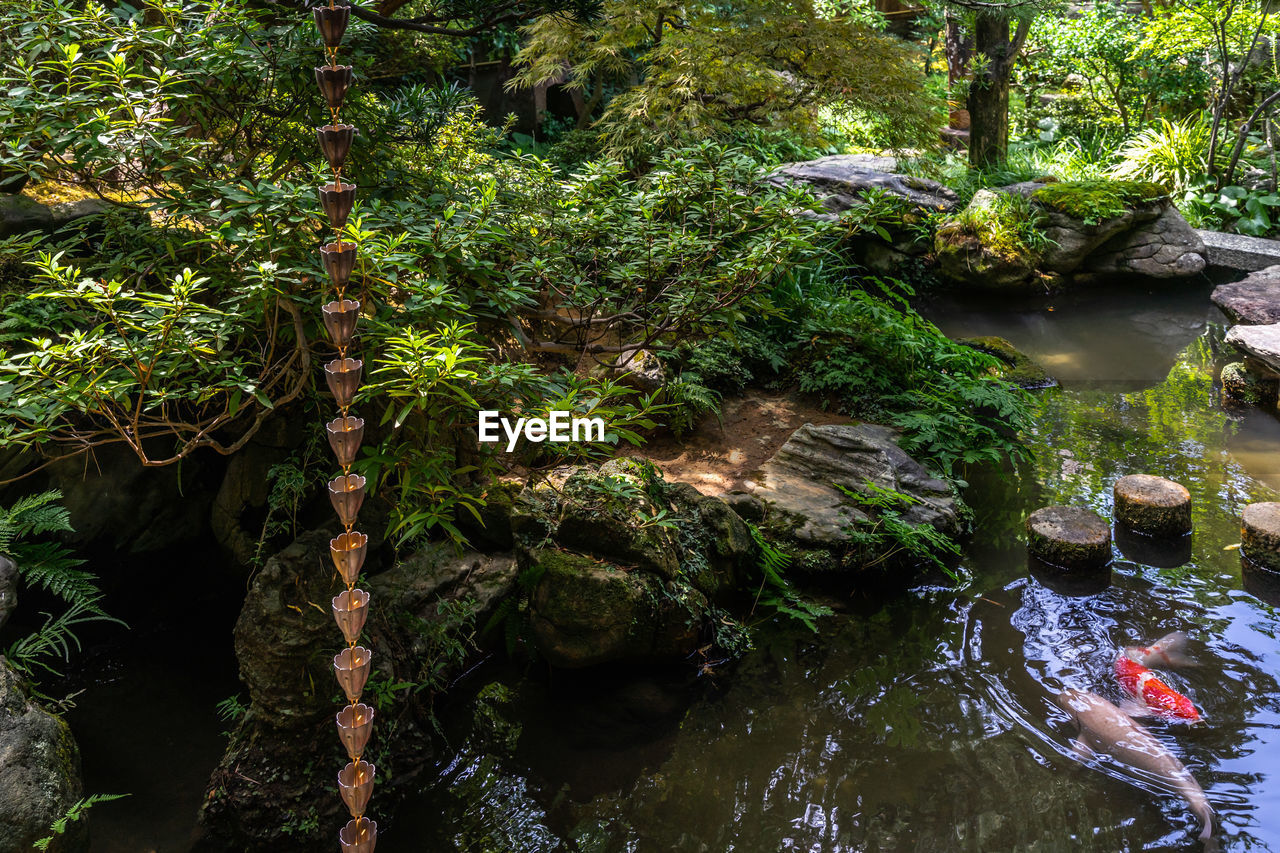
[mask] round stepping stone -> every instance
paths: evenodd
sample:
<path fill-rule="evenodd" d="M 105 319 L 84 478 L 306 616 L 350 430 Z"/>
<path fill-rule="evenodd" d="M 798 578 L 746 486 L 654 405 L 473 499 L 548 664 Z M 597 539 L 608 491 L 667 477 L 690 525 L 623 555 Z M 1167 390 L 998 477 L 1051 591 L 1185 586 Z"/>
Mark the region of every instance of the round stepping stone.
<path fill-rule="evenodd" d="M 1143 474 L 1123 476 L 1113 486 L 1115 520 L 1132 531 L 1155 537 L 1179 537 L 1192 532 L 1191 495 L 1184 486 L 1164 478 Z"/>
<path fill-rule="evenodd" d="M 1110 525 L 1094 512 L 1083 508 L 1063 506 L 1052 506 L 1037 510 L 1029 516 L 1026 523 L 1029 553 L 1046 564 L 1070 571 L 1091 571 L 1103 568 L 1110 564 L 1112 535 Z"/>
<path fill-rule="evenodd" d="M 1247 505 L 1243 513 L 1241 539 L 1242 554 L 1259 567 L 1275 572 L 1280 572 L 1280 502 L 1263 502 Z"/>

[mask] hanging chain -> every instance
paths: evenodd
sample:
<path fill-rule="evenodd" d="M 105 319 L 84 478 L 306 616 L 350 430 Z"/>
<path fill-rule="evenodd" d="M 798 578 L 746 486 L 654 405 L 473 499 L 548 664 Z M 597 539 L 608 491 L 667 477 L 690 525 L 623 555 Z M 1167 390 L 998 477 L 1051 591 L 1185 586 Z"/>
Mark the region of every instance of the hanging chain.
<path fill-rule="evenodd" d="M 332 181 L 319 187 L 320 206 L 334 232 L 334 239 L 321 248 L 322 261 L 332 284 L 335 298 L 322 306 L 323 322 L 337 351 L 337 358 L 324 365 L 326 381 L 340 412 L 337 418 L 325 425 L 328 437 L 342 472 L 328 484 L 330 498 L 344 531 L 330 542 L 332 560 L 347 589 L 332 600 L 334 618 L 348 646 L 333 658 L 334 672 L 348 703 L 337 715 L 338 733 L 351 761 L 338 774 L 339 790 L 352 818 L 339 832 L 342 853 L 374 853 L 378 825 L 365 814 L 377 768 L 362 758 L 372 730 L 374 709 L 359 701 L 371 669 L 372 652 L 358 643 L 369 612 L 370 595 L 356 586 L 367 551 L 368 537 L 354 528 L 365 494 L 366 479 L 350 471 L 362 441 L 365 422 L 350 412 L 361 381 L 363 361 L 352 356 L 352 345 L 362 303 L 346 296 L 356 258 L 356 244 L 343 241 L 342 234 L 354 204 L 356 186 L 342 181 L 342 170 L 355 135 L 355 127 L 341 122 L 340 111 L 353 77 L 351 66 L 338 65 L 338 52 L 350 18 L 349 0 L 329 0 L 312 11 L 323 41 L 328 64 L 315 69 L 316 80 L 330 112 L 330 124 L 317 129 L 318 143 L 332 171 Z"/>

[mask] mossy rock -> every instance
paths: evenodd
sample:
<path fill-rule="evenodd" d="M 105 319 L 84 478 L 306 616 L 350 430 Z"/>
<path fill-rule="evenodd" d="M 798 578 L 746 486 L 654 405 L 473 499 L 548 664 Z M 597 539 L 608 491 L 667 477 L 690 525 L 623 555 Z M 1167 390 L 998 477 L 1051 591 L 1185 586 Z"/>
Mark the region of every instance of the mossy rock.
<path fill-rule="evenodd" d="M 514 536 L 512 522 L 516 501 L 523 488 L 522 483 L 499 480 L 491 483 L 477 493 L 485 504 L 477 509 L 479 519 L 466 509 L 459 509 L 455 515 L 455 524 L 462 533 L 471 547 L 484 552 L 511 551 L 514 546 Z"/>
<path fill-rule="evenodd" d="M 1190 533 L 1192 528 L 1191 495 L 1185 486 L 1164 478 L 1143 474 L 1132 474 L 1118 479 L 1113 486 L 1113 501 L 1116 522 L 1132 531 L 1155 537 L 1178 538 Z"/>
<path fill-rule="evenodd" d="M 943 276 L 956 282 L 986 289 L 1014 289 L 1026 286 L 1036 278 L 1040 254 L 1028 241 L 1028 232 L 1035 228 L 1034 216 L 1039 216 L 1021 196 L 985 189 L 978 191 L 966 208 L 939 227 L 934 239 L 934 255 Z"/>
<path fill-rule="evenodd" d="M 1273 572 L 1280 572 L 1280 502 L 1260 502 L 1247 505 L 1242 515 L 1241 539 L 1243 556 L 1250 560 L 1254 565 Z"/>
<path fill-rule="evenodd" d="M 0 853 L 28 853 L 36 841 L 49 835 L 49 826 L 64 815 L 84 795 L 78 746 L 67 723 L 29 699 L 25 694 L 21 678 L 0 658 Z M 65 834 L 57 835 L 47 849 L 53 853 L 81 853 L 89 847 L 89 825 L 83 820 L 70 823 Z"/>
<path fill-rule="evenodd" d="M 1229 363 L 1223 367 L 1220 377 L 1223 398 L 1226 403 L 1263 408 L 1275 405 L 1280 391 L 1280 385 L 1275 378 L 1262 376 L 1248 369 L 1247 365 L 1242 361 Z"/>
<path fill-rule="evenodd" d="M 558 549 L 542 549 L 531 553 L 528 571 L 538 576 L 530 607 L 532 633 L 539 652 L 555 667 L 581 668 L 616 662 L 657 663 L 681 659 L 694 651 L 700 643 L 709 608 L 706 597 L 686 583 L 665 581 L 651 574 L 598 559 Z"/>
<path fill-rule="evenodd" d="M 717 497 L 706 496 L 687 483 L 667 484 L 665 492 L 674 509 L 682 548 L 682 575 L 696 588 L 717 603 L 728 604 L 749 587 L 749 578 L 758 560 L 759 549 L 746 523 L 725 501 Z"/>
<path fill-rule="evenodd" d="M 1007 339 L 997 336 L 981 336 L 961 339 L 956 342 L 996 357 L 1002 364 L 999 374 L 1001 378 L 1023 389 L 1040 389 L 1054 387 L 1058 384 L 1040 365 L 1017 349 Z"/>
<path fill-rule="evenodd" d="M 1061 181 L 1043 186 L 1032 194 L 1032 199 L 1045 207 L 1079 220 L 1088 225 L 1119 217 L 1137 207 L 1162 201 L 1168 198 L 1168 192 L 1157 183 L 1095 179 L 1079 181 Z"/>
<path fill-rule="evenodd" d="M 1026 522 L 1029 554 L 1045 563 L 1066 571 L 1085 573 L 1104 569 L 1110 565 L 1112 537 L 1110 526 L 1097 514 L 1087 509 L 1067 506 L 1052 506 L 1037 510 L 1029 516 Z"/>

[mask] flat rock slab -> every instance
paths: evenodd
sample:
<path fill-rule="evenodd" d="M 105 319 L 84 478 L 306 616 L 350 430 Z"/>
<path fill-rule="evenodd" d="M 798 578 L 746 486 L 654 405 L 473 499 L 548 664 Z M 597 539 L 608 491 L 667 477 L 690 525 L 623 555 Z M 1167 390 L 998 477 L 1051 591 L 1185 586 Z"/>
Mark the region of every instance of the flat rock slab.
<path fill-rule="evenodd" d="M 1225 338 L 1226 342 L 1272 371 L 1280 374 L 1280 323 L 1265 325 L 1238 325 L 1231 328 Z"/>
<path fill-rule="evenodd" d="M 1252 273 L 1241 281 L 1218 286 L 1213 292 L 1211 299 L 1234 323 L 1248 325 L 1267 325 L 1280 323 L 1280 263 Z"/>
<path fill-rule="evenodd" d="M 1244 556 L 1257 566 L 1275 572 L 1280 572 L 1280 502 L 1262 502 L 1248 505 L 1243 512 L 1241 536 L 1241 549 Z"/>
<path fill-rule="evenodd" d="M 1242 271 L 1257 271 L 1280 264 L 1280 241 L 1199 229 L 1198 233 L 1205 245 L 1208 263 L 1213 266 L 1225 267 Z"/>
<path fill-rule="evenodd" d="M 1146 474 L 1136 474 L 1123 477 L 1116 481 L 1113 488 L 1116 521 L 1130 530 L 1155 537 L 1183 537 L 1192 530 L 1191 495 L 1185 487 L 1171 480 Z"/>
<path fill-rule="evenodd" d="M 805 425 L 796 431 L 776 455 L 762 466 L 747 488 L 769 507 L 769 519 L 787 519 L 785 533 L 803 545 L 820 547 L 839 546 L 849 543 L 851 529 L 870 519 L 842 490 L 865 492 L 867 482 L 908 495 L 915 501 L 902 512 L 902 520 L 910 524 L 928 524 L 944 532 L 953 533 L 960 524 L 954 498 L 946 483 L 930 475 L 925 468 L 897 445 L 898 434 L 891 428 L 873 424 Z"/>
<path fill-rule="evenodd" d="M 1051 506 L 1036 511 L 1027 518 L 1028 550 L 1031 555 L 1046 564 L 1068 571 L 1095 571 L 1110 565 L 1112 536 L 1110 525 L 1093 511 L 1084 508 L 1065 506 Z"/>
<path fill-rule="evenodd" d="M 822 199 L 824 207 L 837 214 L 863 201 L 863 193 L 869 189 L 882 190 L 905 199 L 920 208 L 931 210 L 953 210 L 960 202 L 955 191 L 935 181 L 893 173 L 896 163 L 893 158 L 862 155 L 835 155 L 808 161 L 785 164 L 773 171 L 766 180 L 776 185 L 807 184 Z"/>

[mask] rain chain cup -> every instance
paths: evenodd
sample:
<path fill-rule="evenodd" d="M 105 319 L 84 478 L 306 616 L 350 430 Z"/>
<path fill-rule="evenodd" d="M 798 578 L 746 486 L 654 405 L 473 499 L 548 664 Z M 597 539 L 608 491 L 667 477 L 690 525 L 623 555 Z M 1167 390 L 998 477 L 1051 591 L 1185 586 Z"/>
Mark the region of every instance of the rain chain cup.
<path fill-rule="evenodd" d="M 338 65 L 338 52 L 350 19 L 350 0 L 323 0 L 312 12 L 325 48 L 328 64 L 315 69 L 315 78 L 330 113 L 330 123 L 316 129 L 320 149 L 332 172 L 332 179 L 318 187 L 321 212 L 335 236 L 320 249 L 322 264 L 332 284 L 335 299 L 322 306 L 323 323 L 338 354 L 324 366 L 326 382 L 338 409 L 338 416 L 326 424 L 327 437 L 342 473 L 328 483 L 330 498 L 344 531 L 330 542 L 332 561 L 346 588 L 331 601 L 334 618 L 347 646 L 333 658 L 334 674 L 348 703 L 335 717 L 339 736 L 351 761 L 337 775 L 339 792 L 352 818 L 338 833 L 342 853 L 374 853 L 378 825 L 365 814 L 375 781 L 376 767 L 362 758 L 372 731 L 374 709 L 360 701 L 373 662 L 373 652 L 358 643 L 369 613 L 370 595 L 356 587 L 369 545 L 367 535 L 354 530 L 365 495 L 366 478 L 350 471 L 362 443 L 365 422 L 350 411 L 360 386 L 364 362 L 350 355 L 362 305 L 346 293 L 356 264 L 357 246 L 340 238 L 355 203 L 357 187 L 341 179 L 357 128 L 341 122 L 339 113 L 353 80 L 352 66 Z"/>

